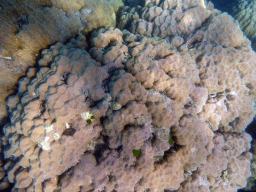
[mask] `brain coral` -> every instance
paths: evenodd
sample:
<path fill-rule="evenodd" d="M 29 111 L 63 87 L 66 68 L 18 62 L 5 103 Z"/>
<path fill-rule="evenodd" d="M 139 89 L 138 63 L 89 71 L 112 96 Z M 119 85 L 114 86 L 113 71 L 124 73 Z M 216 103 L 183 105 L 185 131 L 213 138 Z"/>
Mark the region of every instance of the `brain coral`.
<path fill-rule="evenodd" d="M 249 153 L 251 138 L 244 130 L 255 114 L 256 56 L 234 20 L 226 14 L 220 13 L 212 8 L 212 4 L 197 0 L 193 1 L 146 1 L 147 6 L 130 10 L 125 6 L 126 22 L 133 16 L 134 22 L 125 30 L 111 28 L 94 31 L 90 39 L 91 48 L 87 52 L 81 45 L 84 38 L 73 39 L 67 44 L 57 43 L 48 49 L 43 50 L 38 69 L 32 68 L 28 70 L 27 75 L 19 81 L 19 88 L 16 94 L 8 98 L 7 104 L 9 108 L 10 122 L 4 126 L 3 143 L 4 147 L 4 156 L 7 161 L 4 167 L 8 174 L 8 180 L 15 184 L 13 191 L 51 191 L 76 192 L 83 191 L 132 192 L 176 190 L 181 192 L 194 191 L 222 191 L 231 192 L 246 186 L 246 179 L 251 175 L 250 168 L 251 153 Z M 133 150 L 139 151 L 138 155 L 134 155 Z M 165 34 L 166 28 L 170 28 L 170 32 Z M 144 30 L 144 23 L 149 27 Z M 166 21 L 176 22 L 172 24 Z"/>

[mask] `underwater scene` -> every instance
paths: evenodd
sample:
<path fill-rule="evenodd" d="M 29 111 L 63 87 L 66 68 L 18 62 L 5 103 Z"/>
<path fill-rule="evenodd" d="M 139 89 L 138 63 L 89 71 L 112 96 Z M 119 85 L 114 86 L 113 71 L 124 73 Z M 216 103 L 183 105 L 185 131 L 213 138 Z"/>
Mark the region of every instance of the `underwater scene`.
<path fill-rule="evenodd" d="M 0 187 L 0 191 L 7 192 L 249 192 L 256 191 L 256 16 L 256 0 L 66 0 L 0 0 Z"/>

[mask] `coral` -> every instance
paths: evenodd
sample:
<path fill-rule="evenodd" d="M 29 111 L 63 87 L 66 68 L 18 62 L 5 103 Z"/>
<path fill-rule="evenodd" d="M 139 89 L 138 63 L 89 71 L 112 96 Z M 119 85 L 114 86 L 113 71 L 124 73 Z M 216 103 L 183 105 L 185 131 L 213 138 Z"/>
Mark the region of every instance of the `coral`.
<path fill-rule="evenodd" d="M 255 20 L 254 18 L 256 13 L 255 4 L 255 0 L 251 0 L 247 1 L 243 0 L 237 1 L 231 1 L 228 7 L 221 2 L 213 0 L 212 1 L 217 8 L 224 12 L 224 11 L 229 13 L 231 15 L 238 21 L 241 28 L 245 35 L 251 40 L 253 49 L 255 50 L 256 48 L 256 38 L 254 24 L 255 26 Z"/>
<path fill-rule="evenodd" d="M 145 7 L 124 8 L 122 17 L 120 23 L 124 28 L 129 19 L 133 19 L 128 28 L 131 31 L 111 28 L 95 30 L 90 38 L 91 48 L 87 51 L 75 44 L 81 45 L 81 39 L 71 39 L 67 44 L 57 43 L 48 49 L 42 51 L 42 58 L 38 61 L 39 69 L 31 68 L 19 82 L 19 88 L 16 94 L 8 98 L 10 122 L 4 125 L 3 141 L 5 158 L 7 162 L 4 167 L 7 172 L 9 181 L 16 184 L 13 190 L 42 191 L 114 191 L 163 191 L 167 190 L 178 191 L 235 191 L 246 186 L 246 179 L 251 175 L 250 166 L 251 155 L 250 150 L 251 136 L 244 131 L 255 115 L 254 103 L 256 98 L 255 85 L 256 55 L 252 50 L 248 41 L 243 35 L 232 18 L 213 9 L 212 4 L 200 0 L 186 1 L 145 1 Z M 165 34 L 166 24 L 169 28 L 169 32 Z M 174 39 L 164 38 L 172 35 Z"/>
<path fill-rule="evenodd" d="M 1 17 L 1 23 L 0 25 L 2 29 L 0 33 L 1 37 L 0 44 L 0 60 L 1 66 L 0 77 L 0 102 L 1 106 L 0 113 L 0 121 L 7 115 L 7 109 L 5 101 L 7 97 L 15 91 L 12 87 L 17 83 L 19 78 L 25 75 L 29 67 L 35 66 L 40 51 L 48 47 L 56 42 L 64 42 L 77 35 L 81 35 L 90 32 L 99 27 L 108 27 L 116 25 L 116 16 L 115 14 L 123 4 L 121 0 L 110 0 L 112 1 L 102 0 L 73 1 L 71 0 L 66 1 L 58 0 L 34 0 L 36 1 L 25 0 L 21 2 L 13 0 L 0 1 Z M 86 47 L 85 41 L 81 41 L 77 46 Z"/>
<path fill-rule="evenodd" d="M 5 134 L 11 141 L 14 135 L 16 145 L 10 145 L 10 147 L 5 149 L 5 158 L 11 159 L 23 157 L 34 163 L 26 167 L 29 167 L 29 171 L 22 167 L 23 163 L 18 162 L 19 167 L 15 167 L 15 170 L 19 170 L 20 174 L 16 175 L 16 188 L 23 188 L 28 187 L 32 189 L 46 179 L 50 180 L 76 164 L 85 150 L 94 150 L 96 143 L 101 141 L 96 141 L 102 128 L 98 123 L 100 118 L 87 111 L 93 111 L 96 109 L 88 107 L 91 103 L 102 99 L 105 95 L 101 85 L 103 80 L 109 75 L 98 67 L 99 64 L 90 58 L 90 57 L 84 50 L 62 45 L 61 51 L 54 46 L 50 49 L 59 52 L 69 52 L 69 55 L 64 55 L 54 58 L 50 66 L 43 66 L 32 80 L 27 77 L 28 83 L 25 90 L 21 89 L 14 98 L 22 101 L 18 105 L 24 112 L 12 117 L 14 124 L 8 125 L 4 128 Z M 102 113 L 109 107 L 102 106 L 96 110 Z M 19 135 L 20 139 L 16 138 L 15 134 Z M 9 102 L 15 99 L 10 97 Z M 19 149 L 14 148 L 19 145 Z M 91 123 L 86 122 L 90 119 Z M 26 82 L 23 78 L 22 82 Z M 8 177 L 12 177 L 9 173 Z M 49 185 L 53 185 L 50 181 Z"/>

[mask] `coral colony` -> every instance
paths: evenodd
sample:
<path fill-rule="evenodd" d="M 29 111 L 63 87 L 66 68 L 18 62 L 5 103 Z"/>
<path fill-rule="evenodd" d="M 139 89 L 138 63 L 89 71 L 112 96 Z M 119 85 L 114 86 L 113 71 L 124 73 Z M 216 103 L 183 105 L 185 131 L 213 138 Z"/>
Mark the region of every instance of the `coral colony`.
<path fill-rule="evenodd" d="M 77 192 L 82 191 L 133 192 L 174 190 L 180 192 L 196 191 L 211 192 L 234 192 L 246 186 L 246 179 L 251 175 L 250 166 L 251 155 L 250 150 L 251 136 L 244 131 L 255 115 L 254 103 L 256 98 L 256 55 L 251 49 L 249 40 L 245 37 L 232 17 L 214 9 L 212 4 L 201 0 L 187 1 L 146 1 L 145 7 L 122 7 L 118 28 L 112 28 L 95 30 L 89 39 L 79 36 L 64 44 L 59 42 L 42 51 L 42 56 L 39 62 L 39 69 L 30 68 L 25 77 L 20 80 L 17 93 L 9 97 L 7 103 L 10 115 L 10 122 L 3 127 L 4 133 L 2 137 L 4 147 L 4 157 L 7 162 L 4 167 L 7 172 L 9 182 L 14 183 L 13 191 L 46 191 Z M 84 41 L 90 42 L 91 46 L 87 51 L 82 45 Z"/>

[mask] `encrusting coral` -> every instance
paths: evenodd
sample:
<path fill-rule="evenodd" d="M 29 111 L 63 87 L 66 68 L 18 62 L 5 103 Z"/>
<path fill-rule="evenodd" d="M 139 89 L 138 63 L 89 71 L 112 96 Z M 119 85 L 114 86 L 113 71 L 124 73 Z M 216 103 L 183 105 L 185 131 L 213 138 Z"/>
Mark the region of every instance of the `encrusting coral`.
<path fill-rule="evenodd" d="M 128 17 L 123 20 L 128 21 L 131 16 L 136 17 L 130 27 L 130 31 L 111 28 L 94 31 L 90 39 L 92 47 L 88 52 L 84 49 L 85 38 L 81 36 L 66 44 L 58 43 L 43 51 L 38 70 L 31 68 L 25 77 L 20 80 L 17 94 L 10 97 L 7 102 L 10 115 L 10 123 L 5 125 L 3 140 L 6 163 L 4 167 L 8 174 L 8 180 L 15 184 L 13 191 L 53 191 L 58 190 L 63 192 L 96 191 L 118 192 L 137 191 L 153 191 L 176 190 L 181 192 L 192 191 L 219 191 L 234 192 L 246 185 L 246 179 L 251 175 L 250 168 L 251 155 L 249 151 L 251 138 L 244 130 L 255 114 L 254 103 L 256 96 L 255 88 L 256 84 L 256 55 L 252 50 L 249 43 L 230 16 L 220 13 L 213 9 L 212 4 L 196 0 L 192 1 L 151 1 L 151 7 L 141 8 L 138 14 L 135 9 L 128 10 L 125 6 Z M 163 33 L 167 29 L 163 25 L 168 25 L 167 19 L 177 22 L 167 35 Z M 154 32 L 144 31 L 143 22 L 153 26 Z M 173 35 L 173 39 L 163 38 Z M 191 19 L 191 24 L 186 20 Z"/>

